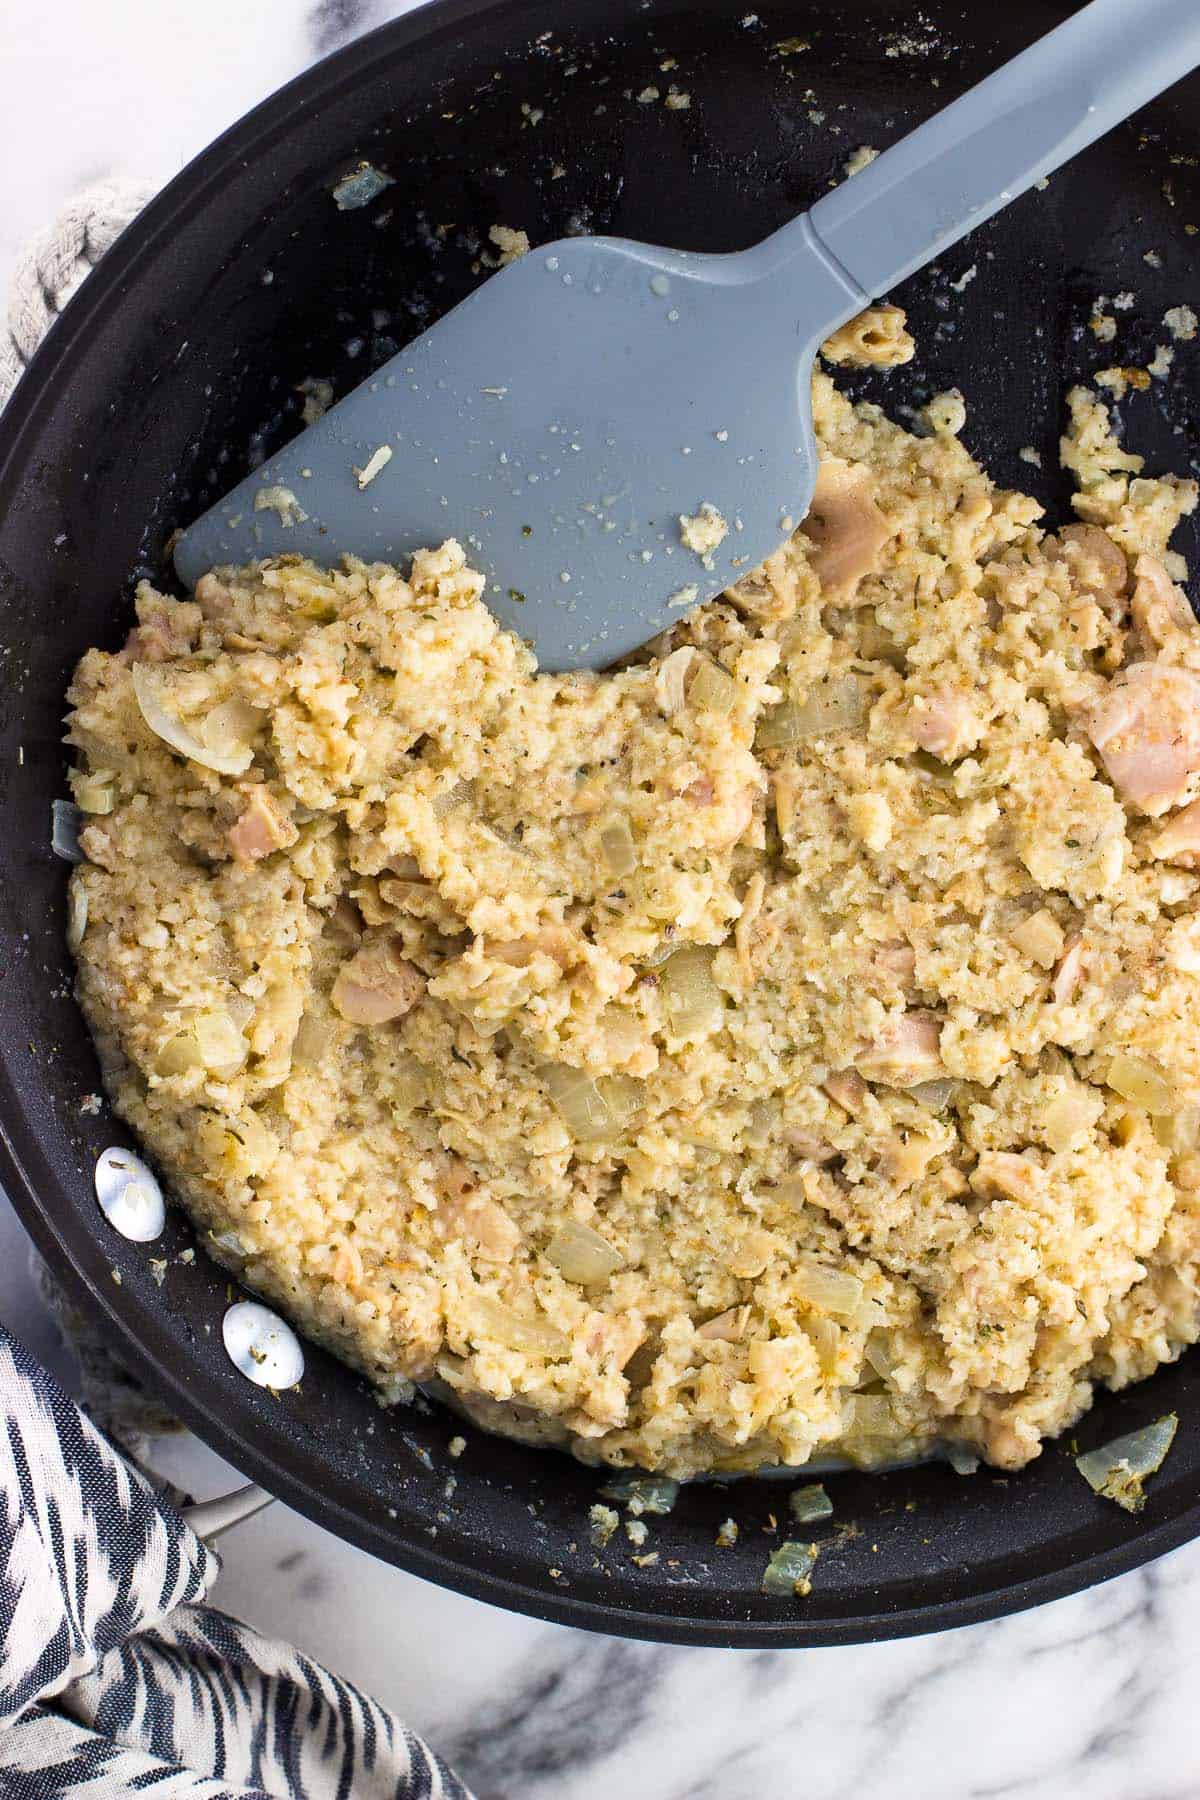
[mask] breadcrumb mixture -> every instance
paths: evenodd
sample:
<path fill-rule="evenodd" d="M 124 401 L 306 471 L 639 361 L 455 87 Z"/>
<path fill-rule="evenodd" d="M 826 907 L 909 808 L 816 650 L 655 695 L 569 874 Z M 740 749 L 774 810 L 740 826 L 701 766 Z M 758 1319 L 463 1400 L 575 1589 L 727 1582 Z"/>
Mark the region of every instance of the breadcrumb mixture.
<path fill-rule="evenodd" d="M 763 566 L 614 673 L 538 674 L 523 644 L 498 626 L 456 541 L 417 554 L 409 574 L 350 561 L 332 574 L 289 556 L 208 574 L 187 603 L 139 588 L 136 627 L 121 653 L 87 652 L 70 688 L 86 902 L 78 981 L 112 1096 L 228 1266 L 396 1399 L 422 1382 L 492 1428 L 570 1447 L 581 1458 L 692 1475 L 845 1454 L 867 1467 L 950 1442 L 1016 1469 L 1087 1408 L 1094 1384 L 1139 1380 L 1196 1338 L 1200 1313 L 1200 642 L 1167 539 L 1197 498 L 1191 482 L 1144 479 L 1093 392 L 1075 390 L 1062 454 L 1077 479 L 1076 522 L 1048 534 L 1033 498 L 996 489 L 948 428 L 916 437 L 817 376 L 813 396 L 823 461 L 810 517 Z M 904 334 L 891 314 L 857 324 L 867 357 Z"/>
<path fill-rule="evenodd" d="M 508 226 L 502 223 L 495 223 L 489 229 L 488 238 L 496 253 L 495 258 L 487 254 L 484 259 L 490 266 L 501 268 L 507 267 L 531 251 L 531 242 L 526 231 Z"/>

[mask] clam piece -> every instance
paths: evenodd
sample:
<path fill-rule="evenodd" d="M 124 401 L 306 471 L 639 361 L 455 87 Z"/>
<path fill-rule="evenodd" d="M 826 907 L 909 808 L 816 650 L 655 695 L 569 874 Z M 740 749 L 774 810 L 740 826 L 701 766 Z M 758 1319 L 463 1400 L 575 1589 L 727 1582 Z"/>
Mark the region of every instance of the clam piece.
<path fill-rule="evenodd" d="M 943 1073 L 940 1052 L 941 1020 L 933 1013 L 913 1010 L 899 1015 L 888 1021 L 877 1040 L 856 1058 L 856 1069 L 863 1078 L 896 1087 L 910 1087 Z"/>
<path fill-rule="evenodd" d="M 832 1073 L 823 1084 L 824 1092 L 837 1104 L 852 1116 L 857 1116 L 868 1096 L 869 1090 L 861 1077 L 855 1070 L 849 1069 Z"/>
<path fill-rule="evenodd" d="M 298 836 L 296 828 L 267 789 L 259 784 L 251 790 L 240 817 L 227 833 L 229 845 L 235 858 L 243 862 L 253 862 L 295 842 Z"/>
<path fill-rule="evenodd" d="M 824 590 L 851 589 L 876 566 L 881 549 L 892 534 L 892 527 L 877 506 L 875 476 L 866 468 L 832 456 L 821 461 L 810 510 L 803 523 L 803 532 L 810 542 L 809 562 Z"/>
<path fill-rule="evenodd" d="M 1200 848 L 1200 799 L 1185 807 L 1173 816 L 1150 843 L 1151 855 L 1160 860 L 1176 861 L 1190 867 L 1194 867 Z"/>
<path fill-rule="evenodd" d="M 340 970 L 332 990 L 332 1005 L 350 1023 L 368 1025 L 383 1023 L 402 1016 L 412 1009 L 425 990 L 426 980 L 419 970 L 402 956 L 397 940 L 375 940 L 361 949 Z"/>
<path fill-rule="evenodd" d="M 941 761 L 954 761 L 977 744 L 980 736 L 980 725 L 966 696 L 945 690 L 941 690 L 913 705 L 910 712 L 909 725 L 913 738 L 920 747 Z"/>
<path fill-rule="evenodd" d="M 1156 663 L 1136 663 L 1113 680 L 1106 695 L 1084 715 L 1082 723 L 1121 799 L 1148 815 L 1156 817 L 1185 801 L 1190 780 L 1200 768 L 1200 676 L 1187 669 Z"/>

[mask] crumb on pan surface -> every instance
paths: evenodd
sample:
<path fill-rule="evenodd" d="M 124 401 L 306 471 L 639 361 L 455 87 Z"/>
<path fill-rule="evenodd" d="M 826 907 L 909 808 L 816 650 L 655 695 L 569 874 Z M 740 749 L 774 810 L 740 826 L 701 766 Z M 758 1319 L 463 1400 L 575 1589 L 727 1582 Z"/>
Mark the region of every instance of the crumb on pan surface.
<path fill-rule="evenodd" d="M 837 1451 L 869 1467 L 948 1441 L 1015 1469 L 1088 1407 L 1094 1384 L 1136 1381 L 1197 1337 L 1200 1248 L 1200 642 L 1168 542 L 1195 486 L 1143 476 L 1093 392 L 1074 390 L 1062 456 L 1076 479 L 1075 522 L 1048 533 L 1033 498 L 995 488 L 950 430 L 917 438 L 818 376 L 813 389 L 822 473 L 811 516 L 766 563 L 615 673 L 547 675 L 487 611 L 481 581 L 454 540 L 416 555 L 410 573 L 350 561 L 332 574 L 289 556 L 204 577 L 187 603 L 138 589 L 138 624 L 121 653 L 87 652 L 69 690 L 87 901 L 78 982 L 111 1095 L 227 1265 L 396 1400 L 426 1382 L 491 1428 L 675 1475 L 790 1463 Z M 146 724 L 167 715 L 180 755 Z"/>

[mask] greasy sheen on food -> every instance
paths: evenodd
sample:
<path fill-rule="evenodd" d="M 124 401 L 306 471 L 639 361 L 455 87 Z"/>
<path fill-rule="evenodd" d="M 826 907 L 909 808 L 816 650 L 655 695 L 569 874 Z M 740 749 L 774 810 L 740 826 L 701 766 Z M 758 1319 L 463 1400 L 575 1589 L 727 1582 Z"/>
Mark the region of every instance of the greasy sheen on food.
<path fill-rule="evenodd" d="M 1016 1469 L 1087 1408 L 1094 1384 L 1138 1380 L 1198 1336 L 1200 1232 L 1200 640 L 1167 539 L 1197 499 L 1193 483 L 1144 479 L 1092 393 L 1075 390 L 1063 454 L 1077 481 L 1076 522 L 1048 533 L 1033 498 L 996 489 L 956 438 L 961 400 L 930 408 L 924 436 L 849 402 L 821 375 L 814 396 L 823 460 L 813 512 L 775 556 L 614 673 L 538 674 L 523 643 L 499 628 L 457 542 L 417 554 L 409 573 L 349 561 L 333 574 L 288 557 L 208 574 L 187 603 L 139 588 L 138 624 L 121 653 L 87 652 L 70 690 L 75 797 L 85 810 L 79 988 L 112 1096 L 224 1263 L 397 1400 L 424 1383 L 491 1428 L 682 1476 L 843 1454 L 869 1466 L 952 1442 Z"/>

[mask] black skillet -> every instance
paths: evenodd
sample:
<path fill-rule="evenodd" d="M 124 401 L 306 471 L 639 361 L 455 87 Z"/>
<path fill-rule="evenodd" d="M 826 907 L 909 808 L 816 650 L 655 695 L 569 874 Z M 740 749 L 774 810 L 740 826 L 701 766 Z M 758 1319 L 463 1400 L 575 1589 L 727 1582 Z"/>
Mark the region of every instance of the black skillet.
<path fill-rule="evenodd" d="M 945 1467 L 828 1479 L 837 1521 L 860 1528 L 823 1554 L 807 1601 L 768 1600 L 758 1586 L 787 1490 L 767 1481 L 690 1488 L 651 1532 L 658 1563 L 636 1568 L 622 1534 L 597 1554 L 586 1527 L 600 1477 L 566 1459 L 471 1433 L 459 1461 L 445 1451 L 459 1424 L 432 1407 L 381 1411 L 357 1376 L 310 1346 L 303 1389 L 274 1399 L 237 1375 L 220 1347 L 229 1276 L 209 1263 L 178 1215 L 157 1246 L 132 1246 L 110 1233 L 92 1199 L 93 1159 L 122 1129 L 79 1108 L 100 1081 L 63 946 L 64 867 L 49 854 L 49 802 L 66 791 L 60 727 L 68 671 L 88 644 L 117 645 L 127 629 L 134 575 L 166 576 L 165 541 L 298 425 L 297 381 L 331 376 L 340 393 L 470 288 L 490 224 L 523 226 L 535 240 L 598 230 L 706 250 L 740 249 L 795 214 L 837 176 L 854 147 L 886 144 L 1067 14 L 1058 0 L 1014 0 L 999 6 L 858 4 L 747 0 L 439 0 L 332 57 L 263 105 L 189 167 L 122 238 L 57 324 L 0 423 L 0 843 L 0 1175 L 49 1264 L 146 1384 L 239 1468 L 338 1534 L 409 1570 L 493 1602 L 582 1626 L 688 1643 L 777 1646 L 861 1641 L 963 1624 L 1063 1594 L 1136 1565 L 1200 1531 L 1200 1362 L 1194 1354 L 1121 1397 L 1104 1396 L 1076 1435 L 1087 1446 L 1176 1408 L 1179 1439 L 1138 1520 L 1089 1495 L 1062 1443 L 1021 1475 L 958 1477 Z M 1197 295 L 1194 224 L 1200 224 L 1200 80 L 1194 77 L 1017 204 L 900 293 L 921 344 L 912 368 L 856 385 L 896 409 L 958 384 L 971 404 L 965 438 L 998 478 L 1065 505 L 1055 448 L 1064 387 L 1115 358 L 1085 327 L 1098 293 L 1134 292 L 1133 310 L 1121 313 L 1120 361 L 1144 364 L 1163 340 L 1163 311 Z M 1200 441 L 1200 343 L 1180 346 L 1172 381 L 1128 403 L 1127 438 L 1159 468 L 1193 470 Z M 365 155 L 396 182 L 364 211 L 337 212 L 328 187 Z M 692 97 L 686 111 L 636 97 L 672 83 Z M 715 1549 L 715 1529 L 729 1515 L 742 1525 L 736 1549 Z M 171 1259 L 161 1288 L 148 1269 L 149 1251 Z M 1022 445 L 1041 451 L 1041 471 L 1018 458 Z"/>

